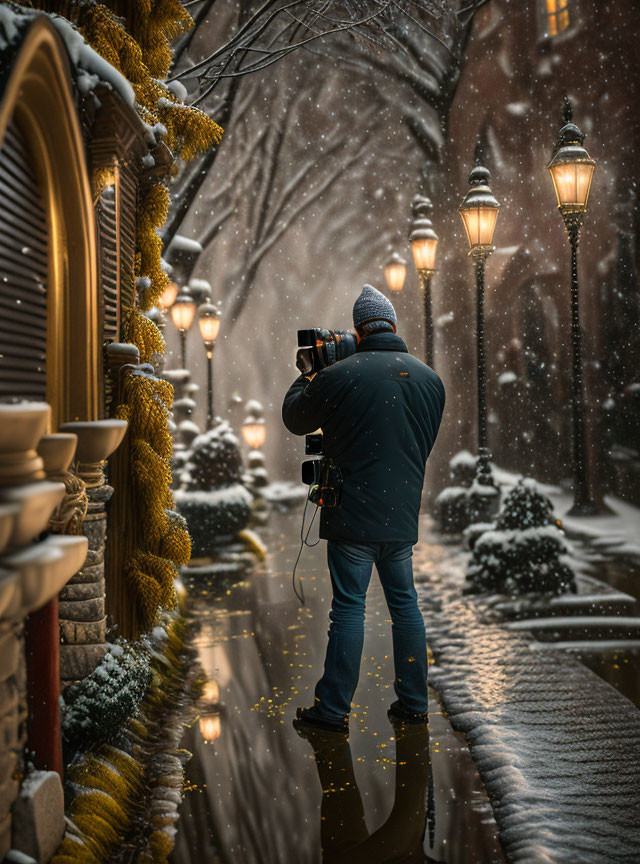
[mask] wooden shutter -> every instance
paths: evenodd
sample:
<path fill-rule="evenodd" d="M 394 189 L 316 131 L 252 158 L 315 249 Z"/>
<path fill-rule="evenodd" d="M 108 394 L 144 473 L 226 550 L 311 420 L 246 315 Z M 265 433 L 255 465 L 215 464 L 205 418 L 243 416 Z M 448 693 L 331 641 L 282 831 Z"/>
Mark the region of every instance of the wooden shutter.
<path fill-rule="evenodd" d="M 119 268 L 118 219 L 118 198 L 116 182 L 102 192 L 99 198 L 96 211 L 101 259 L 101 274 L 103 329 L 103 342 L 119 341 L 120 322 L 118 290 Z"/>
<path fill-rule="evenodd" d="M 43 401 L 46 397 L 46 357 L 48 254 L 48 226 L 43 198 L 30 160 L 28 143 L 13 120 L 8 127 L 0 151 L 0 398 L 20 397 Z"/>
<path fill-rule="evenodd" d="M 130 164 L 126 164 L 121 168 L 119 189 L 121 202 L 120 211 L 120 252 L 121 256 L 120 289 L 120 308 L 124 309 L 132 307 L 135 301 L 135 248 L 136 226 L 137 178 Z"/>

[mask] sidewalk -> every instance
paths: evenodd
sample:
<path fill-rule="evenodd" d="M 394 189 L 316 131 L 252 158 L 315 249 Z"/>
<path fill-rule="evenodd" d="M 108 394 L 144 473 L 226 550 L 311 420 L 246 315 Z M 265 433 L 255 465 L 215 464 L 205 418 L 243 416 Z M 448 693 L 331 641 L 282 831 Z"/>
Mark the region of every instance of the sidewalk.
<path fill-rule="evenodd" d="M 440 695 L 454 728 L 465 733 L 473 757 L 491 800 L 507 859 L 522 864 L 627 864 L 638 860 L 640 838 L 640 713 L 632 703 L 576 659 L 548 644 L 543 647 L 528 634 L 506 629 L 478 595 L 462 595 L 466 554 L 457 546 L 437 549 L 435 537 L 430 537 L 428 519 L 423 528 L 424 541 L 415 548 L 415 568 L 417 588 L 434 662 L 430 669 L 430 681 Z"/>

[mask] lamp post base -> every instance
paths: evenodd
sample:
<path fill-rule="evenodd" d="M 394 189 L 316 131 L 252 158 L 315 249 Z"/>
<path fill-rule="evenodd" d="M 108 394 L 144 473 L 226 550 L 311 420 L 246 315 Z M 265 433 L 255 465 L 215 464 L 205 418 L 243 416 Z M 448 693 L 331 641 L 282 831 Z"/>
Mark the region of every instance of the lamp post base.
<path fill-rule="evenodd" d="M 584 503 L 574 503 L 565 515 L 572 517 L 590 517 L 610 515 L 615 515 L 613 511 L 606 504 L 598 505 L 593 502 L 586 502 Z"/>

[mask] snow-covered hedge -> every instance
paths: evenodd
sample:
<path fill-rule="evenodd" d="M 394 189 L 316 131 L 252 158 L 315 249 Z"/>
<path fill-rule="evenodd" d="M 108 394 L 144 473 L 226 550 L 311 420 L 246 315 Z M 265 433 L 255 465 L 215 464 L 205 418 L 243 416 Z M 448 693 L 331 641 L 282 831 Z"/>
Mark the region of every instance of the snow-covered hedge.
<path fill-rule="evenodd" d="M 196 437 L 192 445 L 188 461 L 180 474 L 185 488 L 176 491 L 175 498 L 177 508 L 187 521 L 192 541 L 192 554 L 194 558 L 208 557 L 217 543 L 233 536 L 248 524 L 253 498 L 243 483 L 243 464 L 239 441 L 230 425 L 225 421 L 221 421 L 210 430 Z"/>
<path fill-rule="evenodd" d="M 99 666 L 84 680 L 68 687 L 61 699 L 62 715 L 62 733 L 64 741 L 73 746 L 82 745 L 83 749 L 113 740 L 122 730 L 129 719 L 136 714 L 151 682 L 150 652 L 142 643 L 128 644 L 112 644 Z"/>
<path fill-rule="evenodd" d="M 559 594 L 570 590 L 575 591 L 575 578 L 573 572 L 564 559 L 568 551 L 563 535 L 554 516 L 552 502 L 539 492 L 533 480 L 523 480 L 509 493 L 495 522 L 487 526 L 487 530 L 474 540 L 472 553 L 467 570 L 468 590 L 476 592 L 487 591 L 513 595 L 528 593 L 542 593 Z"/>

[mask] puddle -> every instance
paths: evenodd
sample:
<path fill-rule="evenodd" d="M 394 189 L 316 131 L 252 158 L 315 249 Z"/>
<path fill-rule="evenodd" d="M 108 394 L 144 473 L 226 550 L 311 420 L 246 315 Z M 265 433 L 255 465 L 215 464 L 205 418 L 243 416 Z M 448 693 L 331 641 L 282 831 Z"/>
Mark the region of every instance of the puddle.
<path fill-rule="evenodd" d="M 214 861 L 250 864 L 315 864 L 320 861 L 441 862 L 448 864 L 496 864 L 503 861 L 492 811 L 463 737 L 452 730 L 433 692 L 430 696 L 430 736 L 397 740 L 385 712 L 393 698 L 391 629 L 382 591 L 375 575 L 368 596 L 365 643 L 360 683 L 355 698 L 349 745 L 303 740 L 290 725 L 297 706 L 311 704 L 326 645 L 330 588 L 325 562 L 326 544 L 304 550 L 301 568 L 307 605 L 301 608 L 291 589 L 291 566 L 297 552 L 299 515 L 273 514 L 267 541 L 270 551 L 266 564 L 245 581 L 224 586 L 220 594 L 204 584 L 191 589 L 196 640 L 200 660 L 209 680 L 199 721 L 186 732 L 183 745 L 195 755 L 186 767 L 186 785 L 173 863 Z"/>

